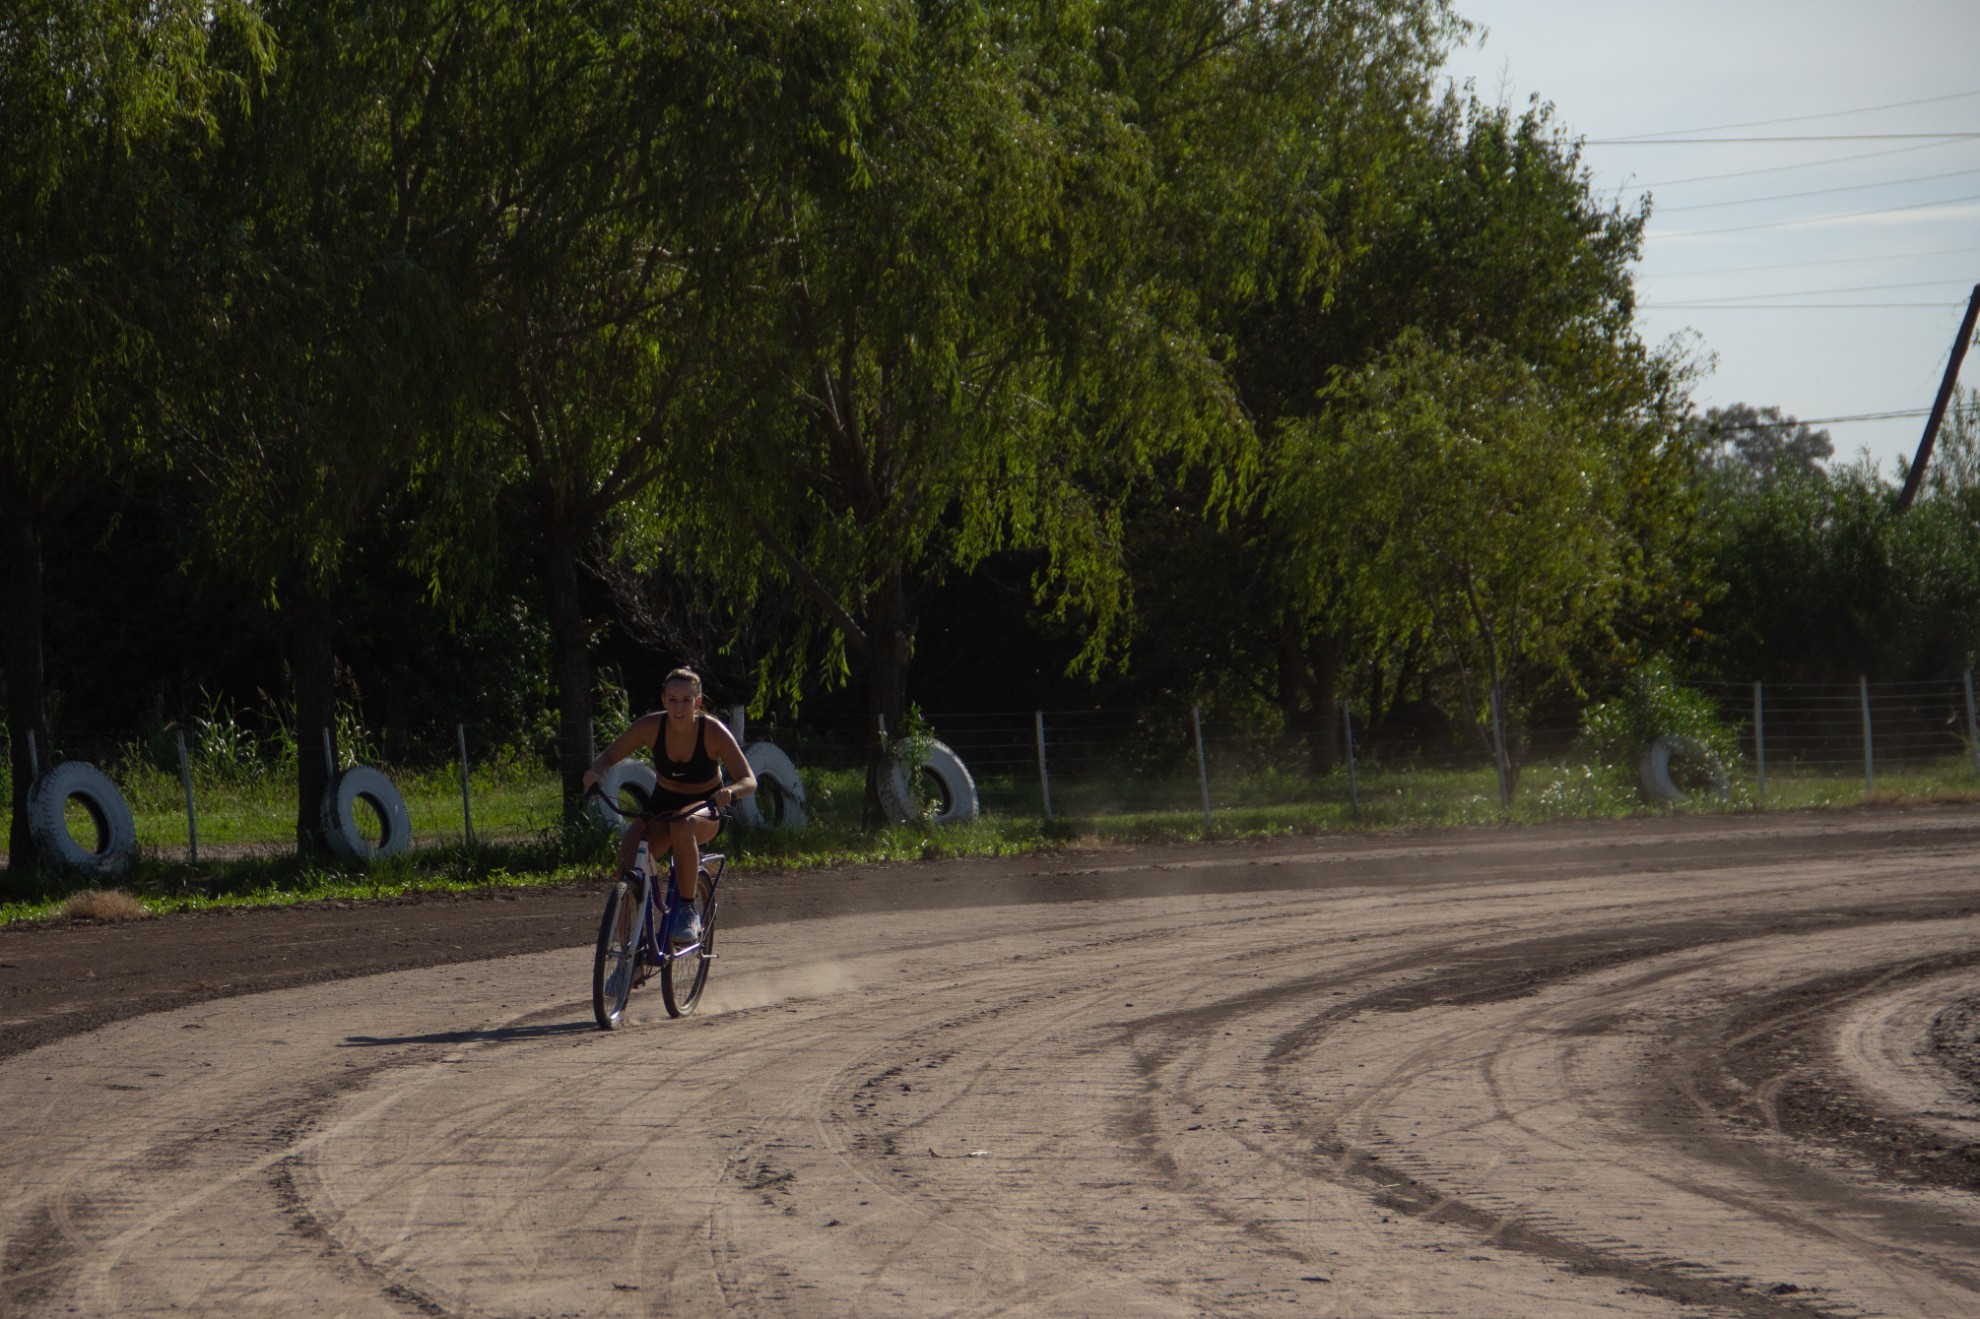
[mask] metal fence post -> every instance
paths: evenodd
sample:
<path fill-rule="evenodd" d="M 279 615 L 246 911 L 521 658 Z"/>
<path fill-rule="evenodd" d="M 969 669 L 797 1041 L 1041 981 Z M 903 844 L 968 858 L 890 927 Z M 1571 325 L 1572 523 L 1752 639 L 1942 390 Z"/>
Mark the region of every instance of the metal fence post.
<path fill-rule="evenodd" d="M 1050 791 L 1044 720 L 1042 710 L 1035 712 L 1035 736 L 1044 820 L 1049 824 L 1053 819 L 1053 814 Z"/>
<path fill-rule="evenodd" d="M 1859 682 L 1864 754 L 1864 772 L 1867 792 L 1874 791 L 1875 784 L 1872 721 L 1867 679 L 1867 675 L 1860 675 Z"/>
<path fill-rule="evenodd" d="M 1204 831 L 1206 838 L 1211 835 L 1213 828 L 1212 815 L 1207 774 L 1207 765 L 1202 738 L 1199 707 L 1192 706 L 1192 723 L 1199 774 L 1204 820 Z"/>
<path fill-rule="evenodd" d="M 1494 735 L 1495 765 L 1497 771 L 1503 810 L 1510 812 L 1511 804 L 1509 768 L 1505 749 L 1500 691 L 1496 684 L 1491 690 L 1491 711 Z"/>
<path fill-rule="evenodd" d="M 1342 701 L 1340 705 L 1342 715 L 1350 794 L 1351 818 L 1358 821 L 1359 817 L 1358 784 L 1351 707 L 1348 702 Z"/>
<path fill-rule="evenodd" d="M 1976 727 L 1976 712 L 1972 669 L 1965 670 L 1963 679 L 1970 753 L 1976 775 L 1980 775 L 1980 727 Z"/>
<path fill-rule="evenodd" d="M 197 867 L 198 861 L 196 815 L 190 773 L 188 752 L 183 730 L 178 730 L 176 736 L 182 783 L 188 820 L 189 864 Z"/>
<path fill-rule="evenodd" d="M 322 729 L 322 743 L 327 779 L 335 780 L 337 773 L 333 749 L 332 730 L 327 726 Z"/>
<path fill-rule="evenodd" d="M 1756 681 L 1753 685 L 1753 718 L 1757 789 L 1757 796 L 1763 799 L 1766 793 L 1766 766 L 1764 732 L 1763 687 L 1762 682 Z"/>
<path fill-rule="evenodd" d="M 745 742 L 746 718 L 746 707 L 740 703 L 731 707 L 730 712 L 730 718 L 731 730 L 739 746 Z"/>
<path fill-rule="evenodd" d="M 40 777 L 39 754 L 35 734 L 32 729 L 27 729 L 26 734 L 26 741 L 30 774 L 29 776 L 30 786 Z"/>
<path fill-rule="evenodd" d="M 475 840 L 472 822 L 469 768 L 465 738 L 465 724 L 460 722 L 457 726 L 457 740 L 460 762 L 460 777 L 464 823 L 464 836 L 467 847 L 471 848 L 475 846 Z"/>

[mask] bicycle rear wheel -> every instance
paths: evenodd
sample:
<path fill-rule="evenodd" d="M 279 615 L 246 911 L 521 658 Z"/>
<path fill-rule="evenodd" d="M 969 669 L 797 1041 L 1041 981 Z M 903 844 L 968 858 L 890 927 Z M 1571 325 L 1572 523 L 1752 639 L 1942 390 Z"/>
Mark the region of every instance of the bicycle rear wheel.
<path fill-rule="evenodd" d="M 712 959 L 716 914 L 708 872 L 704 869 L 699 872 L 697 900 L 703 915 L 703 932 L 699 946 L 684 955 L 669 956 L 661 965 L 661 982 L 663 1000 L 670 1017 L 683 1017 L 693 1012 L 703 991 Z"/>
<path fill-rule="evenodd" d="M 640 965 L 642 912 L 641 896 L 634 884 L 622 877 L 609 892 L 601 920 L 594 957 L 592 992 L 595 1017 L 601 1029 L 612 1030 L 623 1021 L 625 1008 Z"/>

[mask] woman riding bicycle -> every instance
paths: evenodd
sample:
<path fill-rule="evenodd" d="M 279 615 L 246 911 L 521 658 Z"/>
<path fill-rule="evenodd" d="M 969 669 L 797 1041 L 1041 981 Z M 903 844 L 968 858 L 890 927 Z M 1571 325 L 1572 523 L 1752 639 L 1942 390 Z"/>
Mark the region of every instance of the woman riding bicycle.
<path fill-rule="evenodd" d="M 587 791 L 597 787 L 605 771 L 642 746 L 651 749 L 657 783 L 647 810 L 655 816 L 678 812 L 667 820 L 634 818 L 622 839 L 617 862 L 622 873 L 634 867 L 639 842 L 646 841 L 657 865 L 659 856 L 671 849 L 675 856 L 676 889 L 683 921 L 669 935 L 675 943 L 691 943 L 701 939 L 700 918 L 693 905 L 700 847 L 720 830 L 715 810 L 756 792 L 756 778 L 732 732 L 719 720 L 705 712 L 699 676 L 685 667 L 670 672 L 663 686 L 663 711 L 641 716 L 594 761 L 582 780 Z"/>

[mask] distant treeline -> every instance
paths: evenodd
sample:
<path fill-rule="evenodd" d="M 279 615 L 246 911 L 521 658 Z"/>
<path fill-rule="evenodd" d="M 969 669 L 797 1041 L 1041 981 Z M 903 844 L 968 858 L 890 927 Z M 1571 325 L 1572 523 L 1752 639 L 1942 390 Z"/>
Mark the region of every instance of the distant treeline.
<path fill-rule="evenodd" d="M 741 3 L 610 0 L 16 0 L 0 30 L 0 494 L 15 876 L 26 875 L 27 735 L 140 724 L 216 697 L 279 709 L 292 728 L 331 727 L 341 700 L 384 726 L 503 713 L 550 730 L 567 793 L 584 770 L 601 665 L 643 705 L 667 666 L 697 663 L 722 704 L 853 703 L 894 730 L 924 710 L 1173 700 L 1278 729 L 1327 763 L 1344 697 L 1368 718 L 1433 702 L 1468 727 L 1497 699 L 1512 724 L 1652 655 L 1688 672 L 1784 678 L 1939 670 L 1970 660 L 1979 606 L 1970 425 L 1951 440 L 1939 483 L 1901 520 L 1875 472 L 1825 472 L 1827 441 L 1775 413 L 1692 414 L 1690 360 L 1637 338 L 1630 271 L 1648 212 L 1603 201 L 1549 108 L 1484 105 L 1438 72 L 1467 27 L 1442 0 Z M 313 848 L 322 768 L 302 757 L 298 843 Z"/>

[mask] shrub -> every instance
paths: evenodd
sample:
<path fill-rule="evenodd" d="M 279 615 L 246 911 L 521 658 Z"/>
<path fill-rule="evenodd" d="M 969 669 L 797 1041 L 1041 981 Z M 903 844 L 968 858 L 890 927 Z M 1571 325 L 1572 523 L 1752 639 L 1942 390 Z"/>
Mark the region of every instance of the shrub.
<path fill-rule="evenodd" d="M 1669 736 L 1681 745 L 1683 753 L 1672 758 L 1672 778 L 1679 787 L 1693 791 L 1711 788 L 1715 764 L 1721 775 L 1738 760 L 1737 735 L 1720 718 L 1711 699 L 1678 683 L 1663 660 L 1656 658 L 1633 672 L 1620 695 L 1587 708 L 1582 719 L 1581 742 L 1596 763 L 1615 784 L 1636 782 L 1640 758 L 1660 736 Z"/>

